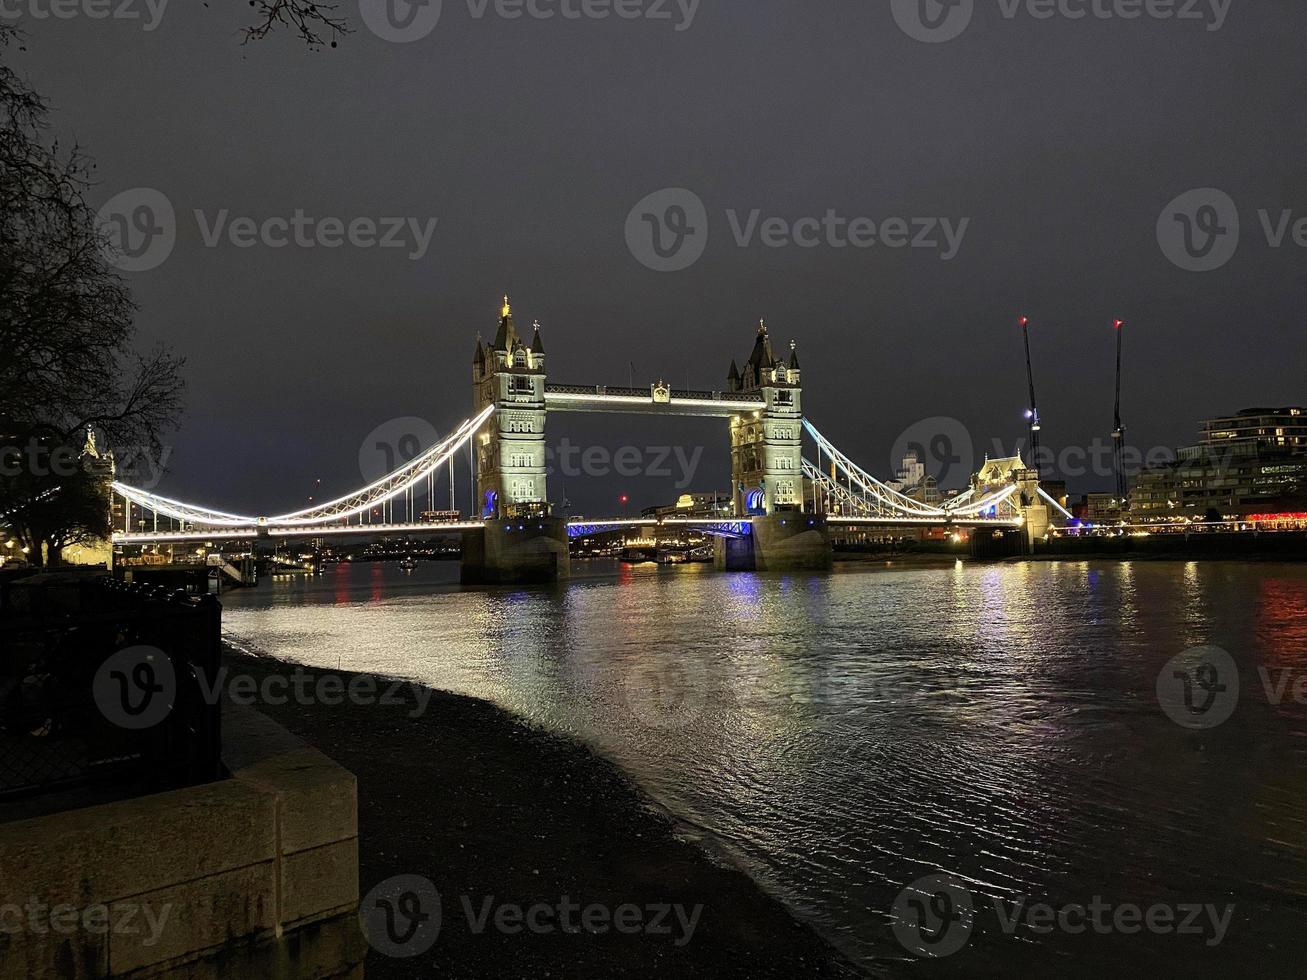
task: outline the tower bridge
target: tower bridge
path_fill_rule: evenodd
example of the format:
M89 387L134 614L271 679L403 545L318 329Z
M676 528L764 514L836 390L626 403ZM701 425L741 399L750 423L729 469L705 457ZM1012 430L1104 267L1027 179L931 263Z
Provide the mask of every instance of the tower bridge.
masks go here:
M548 383L547 356L538 322L529 341L518 332L506 297L493 341L477 338L472 367L473 415L447 437L378 481L337 499L295 512L271 516L239 515L175 500L118 482L112 486L123 507L122 530L114 533L115 549L135 545L375 535L461 534L463 579L474 584L550 580L570 574L569 536L658 523L690 526L714 538L717 566L724 569L790 570L827 568L832 562L831 528L904 527L992 528L1001 533L1021 533L1028 542L1043 535L1055 518L1070 517L1040 486L1038 474L1016 459L988 461L967 491L937 506L904 494L871 475L826 439L804 414L802 376L796 343L778 357L765 323L760 323L744 368L731 361L722 391L677 389L661 381L644 388ZM730 514L727 518L595 519L567 521L549 503L546 445L548 416L572 411L712 418L728 423L732 471ZM445 524L416 521L419 500L434 509L436 478L458 458L470 445L474 469L475 515ZM805 436L815 448L814 459L804 457Z

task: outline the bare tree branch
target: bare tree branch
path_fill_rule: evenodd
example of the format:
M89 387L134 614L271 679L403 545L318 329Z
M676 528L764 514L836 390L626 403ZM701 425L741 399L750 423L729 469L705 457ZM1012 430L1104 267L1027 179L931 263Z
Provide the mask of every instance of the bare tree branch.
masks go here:
M244 43L261 40L278 29L291 28L309 47L318 47L327 44L334 48L337 43L336 38L350 32L347 22L335 13L338 5L321 3L314 0L251 0L251 5L257 10L257 23L244 31ZM320 32L327 32L330 36L330 42L324 40Z

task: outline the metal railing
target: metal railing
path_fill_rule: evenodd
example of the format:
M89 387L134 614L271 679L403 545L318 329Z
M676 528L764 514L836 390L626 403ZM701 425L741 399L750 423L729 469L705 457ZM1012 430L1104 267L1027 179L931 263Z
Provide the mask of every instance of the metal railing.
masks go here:
M24 597L6 596L6 614L0 620L0 798L27 797L89 783L111 784L115 792L147 793L210 781L222 775L219 683L221 605L211 596L190 597L158 587L128 584L105 578L70 589L50 587L63 598L39 595L47 590L33 585ZM132 669L130 661L139 650L151 650L152 667L170 678L152 715L140 717L140 727L127 726L112 706L114 668L126 680Z

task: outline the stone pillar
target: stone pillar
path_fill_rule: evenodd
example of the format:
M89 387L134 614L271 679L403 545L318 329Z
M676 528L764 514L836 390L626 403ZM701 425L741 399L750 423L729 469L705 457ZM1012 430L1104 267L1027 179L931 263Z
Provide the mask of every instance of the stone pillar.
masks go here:
M499 519L487 520L484 528L464 532L462 545L461 580L464 585L498 585L547 583L570 577L569 541L565 519L545 516L541 518Z
M717 538L714 549L715 565L720 571L788 572L829 570L833 564L833 550L828 527L823 517L795 512L778 513L753 518L750 535L742 538Z
M1020 511L1025 520L1024 529L1024 540L1026 553L1034 553L1036 541L1041 541L1051 525L1050 506L1038 492L1040 485L1038 475L1034 470L1025 470L1017 474L1018 494Z

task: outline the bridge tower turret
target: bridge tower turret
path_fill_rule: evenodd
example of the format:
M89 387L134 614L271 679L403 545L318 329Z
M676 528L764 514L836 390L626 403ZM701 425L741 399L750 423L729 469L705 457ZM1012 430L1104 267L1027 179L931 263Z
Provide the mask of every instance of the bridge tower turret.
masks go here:
M485 344L479 336L473 364L474 409L478 413L491 404L499 406L476 439L478 506L481 516L498 519L549 514L546 479L545 353L538 322L529 345L517 334L509 301L505 296L498 329L492 344Z
M775 355L765 322L761 320L752 353L741 374L733 360L727 382L730 391L757 394L766 405L762 411L735 415L731 421L732 475L734 507L736 516L758 515L803 510L802 443L802 385L796 344L792 343L788 363Z

